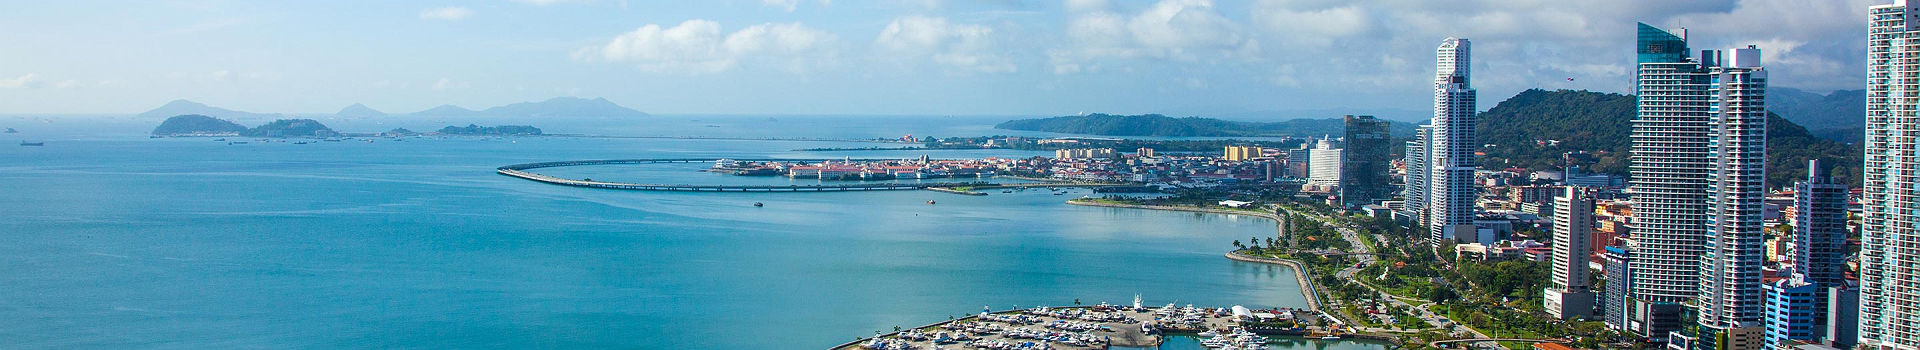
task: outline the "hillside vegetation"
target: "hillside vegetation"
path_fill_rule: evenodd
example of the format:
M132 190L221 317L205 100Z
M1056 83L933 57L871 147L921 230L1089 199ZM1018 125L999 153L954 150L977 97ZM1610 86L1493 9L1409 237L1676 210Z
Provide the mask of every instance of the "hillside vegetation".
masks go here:
M1096 114L1015 120L1004 122L994 126L1000 129L1111 136L1204 137L1318 137L1326 135L1343 135L1345 122L1340 118L1316 119L1295 119L1276 122L1248 122L1196 117L1175 118L1157 114L1133 115ZM1402 122L1392 122L1391 133L1403 137L1412 133L1414 125Z
M1628 173L1631 142L1631 122L1634 115L1634 98L1630 95L1568 90L1549 91L1536 89L1522 92L1482 114L1477 125L1480 143L1484 144L1482 166L1488 168L1523 167L1533 169L1558 168L1568 163L1584 166L1593 171L1623 175ZM1814 136L1805 128L1777 115L1770 115L1768 122L1768 187L1788 186L1806 175L1805 162L1810 159L1825 159L1836 166L1832 173L1843 183L1859 186L1863 153L1857 146Z

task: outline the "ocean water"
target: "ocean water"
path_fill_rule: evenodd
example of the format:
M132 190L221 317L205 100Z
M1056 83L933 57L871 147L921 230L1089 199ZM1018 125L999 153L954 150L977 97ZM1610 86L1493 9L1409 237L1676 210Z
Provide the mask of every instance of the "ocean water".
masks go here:
M596 190L548 185L497 175L492 168L513 163L574 159L678 157L937 157L1031 156L1023 151L797 152L797 148L870 146L860 143L547 137L412 139L406 141L227 144L203 138L147 139L134 127L92 129L61 120L65 132L22 135L48 142L43 148L0 144L0 343L9 348L520 348L821 349L882 330L919 325L990 308L1128 301L1138 294L1154 305L1172 303L1214 306L1303 307L1291 270L1220 258L1232 240L1274 235L1274 223L1257 218L1071 206L1061 202L1087 193L1057 196L1036 190L976 197L919 191L824 193L673 193ZM698 164L543 169L556 175L685 183L792 181L772 178L744 178L698 172ZM770 136L879 137L900 131L890 127L753 129L710 128L684 117L677 128ZM1374 349L1377 343L1307 342L1313 348ZM970 120L922 127L956 133L981 127Z

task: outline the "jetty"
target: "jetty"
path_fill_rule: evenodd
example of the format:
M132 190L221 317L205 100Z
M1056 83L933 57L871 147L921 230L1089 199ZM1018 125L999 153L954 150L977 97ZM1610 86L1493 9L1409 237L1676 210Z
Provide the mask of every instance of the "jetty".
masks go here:
M998 183L983 181L890 182L878 183L827 184L809 185L725 185L632 183L561 178L529 171L534 169L576 166L649 164L664 163L711 163L723 160L718 158L660 158L656 159L625 159L579 160L515 164L495 168L498 174L537 182L567 186L622 190L697 192L831 192L854 191L925 190L970 195L984 195L984 193L960 190L965 188L978 189L1041 187L1091 187L1124 186L1120 184L1065 182L1025 183ZM730 159L736 161L765 162L883 161L887 159Z

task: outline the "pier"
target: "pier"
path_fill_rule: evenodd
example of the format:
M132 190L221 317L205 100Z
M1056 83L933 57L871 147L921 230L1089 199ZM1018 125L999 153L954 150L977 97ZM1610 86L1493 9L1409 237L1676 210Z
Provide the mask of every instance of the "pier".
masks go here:
M528 171L533 169L575 166L674 163L713 163L722 159L716 158L662 158L658 159L627 159L581 160L529 163L507 165L496 168L497 174L539 182L558 185L593 188L623 190L695 192L833 192L856 191L923 190L942 190L949 193L969 194L956 188L987 189L1039 187L1089 187L1122 186L1122 184L1077 183L1067 182L1006 184L982 181L908 182L802 185L708 185L686 184L654 184L594 181L587 179L570 179L551 176ZM888 159L732 159L737 161L760 162L815 162L838 161L884 161Z

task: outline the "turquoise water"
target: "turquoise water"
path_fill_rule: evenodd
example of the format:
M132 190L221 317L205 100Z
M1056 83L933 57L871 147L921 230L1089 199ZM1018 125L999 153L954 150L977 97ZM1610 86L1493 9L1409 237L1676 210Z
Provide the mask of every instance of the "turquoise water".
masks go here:
M1140 293L1152 304L1304 306L1290 270L1225 260L1219 255L1233 240L1274 234L1273 222L1254 218L1070 206L1043 191L973 197L919 191L802 194L626 192L545 185L492 174L493 166L565 159L673 157L909 157L919 152L803 153L788 149L849 146L845 143L572 138L456 139L230 145L205 139L148 139L129 133L104 132L75 137L47 137L48 147L0 146L0 308L0 342L11 348L519 348L820 349L881 330L928 323L981 309L1107 301L1122 304ZM758 181L693 171L698 165L556 169L552 172L687 182ZM1033 155L1017 151L945 151L930 154L940 158ZM1336 342L1317 347L1378 348L1364 343Z

